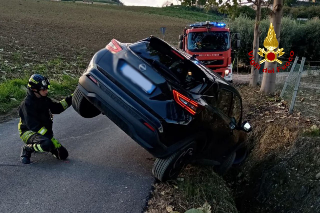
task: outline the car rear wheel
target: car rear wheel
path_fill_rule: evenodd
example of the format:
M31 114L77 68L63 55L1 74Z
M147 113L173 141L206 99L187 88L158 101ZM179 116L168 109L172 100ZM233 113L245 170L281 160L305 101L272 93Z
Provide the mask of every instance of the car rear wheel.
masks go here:
M194 145L194 143L164 159L161 159L157 158L154 164L152 171L154 177L163 182L169 180L171 180L177 178L182 169L189 163L192 158L194 154L195 143Z
M77 87L72 98L72 105L76 112L77 111L82 117L87 118L91 118L96 116L100 114L101 112L86 99L81 92Z

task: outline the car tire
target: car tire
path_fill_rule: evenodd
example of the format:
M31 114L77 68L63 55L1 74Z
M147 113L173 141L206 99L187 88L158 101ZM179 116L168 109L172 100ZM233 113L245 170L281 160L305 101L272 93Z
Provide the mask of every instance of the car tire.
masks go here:
M218 167L217 169L217 173L222 176L227 173L232 166L235 160L236 156L236 152L232 152L232 153L228 155Z
M178 176L182 170L191 160L194 155L194 152L195 144L192 144L166 158L164 159L157 158L153 166L152 173L154 177L160 181L164 182L168 180L172 180L178 177Z
M77 87L72 97L72 105L76 112L78 112L78 114L85 118L91 118L96 116L100 114L101 112L86 99L81 92Z

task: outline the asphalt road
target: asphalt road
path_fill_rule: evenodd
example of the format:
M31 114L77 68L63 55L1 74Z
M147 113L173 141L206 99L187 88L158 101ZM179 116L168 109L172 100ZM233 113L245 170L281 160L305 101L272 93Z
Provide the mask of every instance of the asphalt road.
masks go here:
M82 118L71 107L63 113L54 117L54 129L55 137L69 150L69 159L65 161L57 160L47 153L34 153L31 158L32 164L24 165L20 163L20 153L23 143L19 137L17 128L18 118L0 125L0 209L0 213L32 212L43 213L56 212L73 212L122 213L141 213L154 181L151 172L153 162L151 155L136 143L105 116L101 115L95 118L89 119Z

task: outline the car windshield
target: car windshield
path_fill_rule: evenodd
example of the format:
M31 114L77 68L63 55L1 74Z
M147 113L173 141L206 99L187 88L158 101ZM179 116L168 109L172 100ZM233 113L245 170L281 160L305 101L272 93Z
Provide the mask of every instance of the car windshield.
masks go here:
M192 51L193 52L214 52L225 51L229 49L230 47L230 41L229 32L193 32L188 34L188 50Z

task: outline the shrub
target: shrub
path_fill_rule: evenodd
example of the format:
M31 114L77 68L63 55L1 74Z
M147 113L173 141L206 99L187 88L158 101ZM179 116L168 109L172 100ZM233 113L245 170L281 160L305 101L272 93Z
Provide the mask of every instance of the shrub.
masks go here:
M280 48L284 48L285 53L282 57L285 61L289 56L290 51L294 51L295 56L304 57L308 60L318 61L320 58L320 39L320 20L317 18L302 23L289 17L283 17L282 19L280 37ZM249 64L250 60L248 54L252 50L254 31L253 33L255 21L246 16L240 16L234 20L227 20L228 26L232 32L237 32L241 34L241 46L238 52L238 56L240 60L244 63ZM259 47L262 48L265 37L266 38L270 23L270 19L263 19L260 24L260 30L261 32L259 42Z

